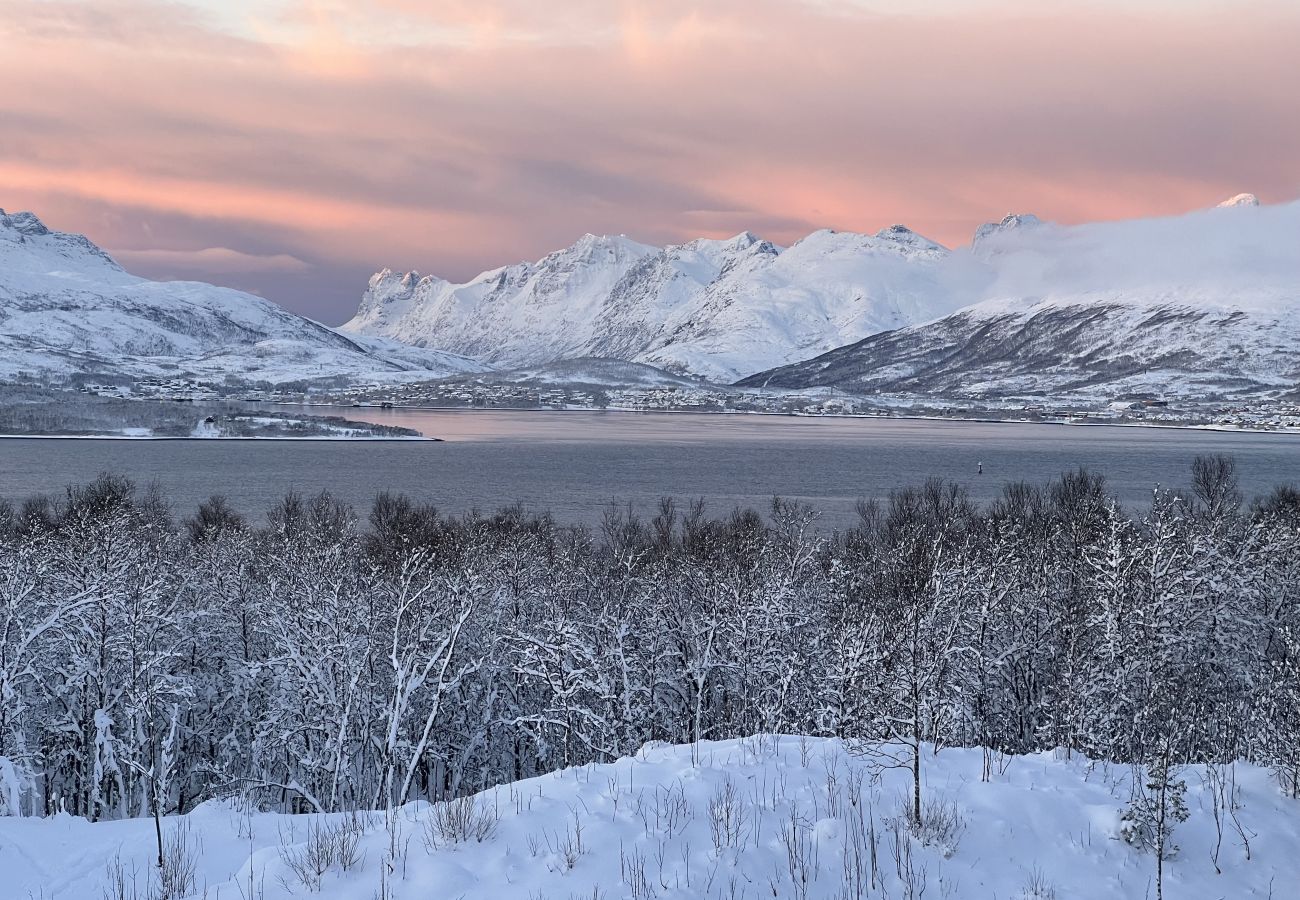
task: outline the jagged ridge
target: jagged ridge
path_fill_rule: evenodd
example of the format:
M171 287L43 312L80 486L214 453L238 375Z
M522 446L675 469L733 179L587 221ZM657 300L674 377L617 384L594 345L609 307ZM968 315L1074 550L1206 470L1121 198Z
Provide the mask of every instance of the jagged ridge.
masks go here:
M786 249L746 232L725 240L702 239L658 249L626 238L586 235L572 246L536 261L489 271L463 284L385 269L373 276L356 316L342 328L351 333L382 335L417 345L462 353L495 365L535 365L559 358L606 357L645 363L724 380L834 347L867 334L932 317L951 308L955 294L942 288L941 273L948 250L900 225L869 235L819 230Z

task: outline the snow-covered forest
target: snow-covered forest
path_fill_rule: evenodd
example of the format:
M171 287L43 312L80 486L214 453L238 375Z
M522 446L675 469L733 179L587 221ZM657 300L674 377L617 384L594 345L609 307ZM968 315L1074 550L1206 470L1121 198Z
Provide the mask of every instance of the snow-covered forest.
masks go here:
M1238 495L1231 459L1199 458L1191 495L1157 492L1149 509L1130 515L1108 499L1102 476L1076 471L1043 488L1010 484L999 502L978 509L953 485L933 482L863 507L858 528L821 534L812 508L776 500L766 517L750 511L719 518L668 503L649 521L614 509L594 534L510 509L487 517L445 518L400 496L380 496L365 521L327 496L288 496L256 527L216 498L181 519L156 495L109 475L58 497L5 507L0 521L0 803L13 815L43 815L62 810L96 819L186 811L205 798L236 793L285 811L336 811L450 797L564 767L625 757L649 741L680 743L771 733L890 739L915 769L922 741L1014 754L1061 747L1099 760L1177 763L1246 759L1275 768L1286 791L1300 788L1300 494L1284 488L1247 506Z
M1242 499L1230 457L1197 458L1188 493L1155 491L1146 510L1123 510L1109 498L1102 475L1077 470L1045 486L1011 484L996 503L977 507L958 486L934 481L863 506L857 527L832 534L818 529L815 509L777 499L763 515L747 510L720 517L667 501L648 519L613 506L600 530L573 529L518 509L452 519L400 496L380 496L364 517L328 497L287 496L257 525L214 497L191 515L168 509L165 498L110 475L52 498L0 507L0 809L12 816L74 815L100 821L185 813L215 797L276 813L352 813L443 801L561 769L619 760L654 742L689 745L769 733L841 738L879 770L896 770L906 785L904 812L919 829L933 813L926 786L935 748L962 746L980 754L986 779L1013 755L1039 752L1141 767L1148 774L1129 811L1133 840L1155 847L1157 860L1183 806L1185 765L1212 772L1241 759L1270 771L1282 796L1300 795L1300 492L1282 486L1266 498Z

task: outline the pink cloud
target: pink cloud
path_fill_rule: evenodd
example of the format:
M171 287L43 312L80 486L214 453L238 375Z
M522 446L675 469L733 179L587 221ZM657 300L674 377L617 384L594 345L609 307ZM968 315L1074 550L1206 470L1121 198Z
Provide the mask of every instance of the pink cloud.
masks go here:
M209 247L196 250L148 249L144 250L110 250L117 260L129 268L134 265L144 265L153 268L176 271L192 271L211 274L273 272L304 272L311 268L309 264L288 254L251 254L222 247Z
M0 97L0 206L59 207L102 243L145 251L144 235L115 235L98 214L77 222L75 212L109 203L224 222L276 247L239 246L243 253L346 260L359 266L413 266L454 276L547 251L587 231L623 232L658 242L750 228L786 243L819 226L871 230L898 220L949 244L964 243L977 223L1019 209L1063 221L1173 213L1243 190L1281 201L1300 193L1300 121L1292 92L1300 79L1300 11L1261 1L1224 10L1054 13L985 6L977 14L881 15L792 0L537 3L381 0L386 16L335 0L304 3L245 38L224 34L172 6L137 0L92 3L0 0L0 37L7 49L7 85ZM150 23L139 36L124 26L126 20Z

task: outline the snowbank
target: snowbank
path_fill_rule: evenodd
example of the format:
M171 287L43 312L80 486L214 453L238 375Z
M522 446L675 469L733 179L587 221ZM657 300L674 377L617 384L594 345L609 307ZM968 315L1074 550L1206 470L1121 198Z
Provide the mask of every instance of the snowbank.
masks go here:
M691 746L649 746L633 758L561 772L501 787L460 804L406 806L387 827L382 814L295 817L241 812L237 804L215 801L163 824L167 836L182 835L195 862L194 895L212 898L315 896L340 900L448 897L481 898L832 898L921 896L956 898L1155 897L1155 859L1119 839L1120 813L1131 797L1129 769L1041 755L993 760L984 782L985 757L981 750L947 749L926 760L925 796L956 819L924 840L908 833L901 814L910 776L904 770L874 768L869 757L847 753L838 740L763 737ZM1182 849L1165 864L1165 896L1182 900L1287 896L1300 881L1300 804L1281 795L1267 770L1235 765L1235 806L1216 831L1213 797L1202 766L1183 769L1190 818L1175 828L1172 840ZM155 844L151 820L88 823L62 814L47 820L0 818L0 867L5 897L98 898L119 871L142 887L151 878Z

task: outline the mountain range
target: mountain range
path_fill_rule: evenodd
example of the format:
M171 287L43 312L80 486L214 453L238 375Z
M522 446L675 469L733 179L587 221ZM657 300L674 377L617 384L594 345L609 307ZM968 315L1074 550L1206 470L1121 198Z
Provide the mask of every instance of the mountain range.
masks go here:
M1300 369L1300 202L1264 207L1245 193L1217 207L1168 218L1060 226L1021 214L979 227L970 246L952 251L898 224L871 235L820 230L784 248L745 232L728 240L703 240L657 248L619 237L585 236L572 246L537 260L492 270L462 284L384 269L372 278L355 317L342 330L463 354L493 366L528 366L556 358L610 357L754 387L834 387L857 392L944 393L979 397L1006 394L1147 392L1238 395L1295 391Z
M947 249L899 225L871 235L821 230L785 248L745 232L727 240L702 239L657 249L622 236L584 236L571 246L540 259L488 271L461 285L414 272L381 271L372 278L355 317L341 328L347 333L383 336L414 345L464 354L494 366L530 366L557 358L602 357L633 361L725 382L777 365L804 359L875 333L930 319L961 306L963 268Z
M977 398L1023 396L1103 398L1132 395L1239 398L1295 396L1300 378L1300 202L1266 206L1243 194L1220 206L1168 218L1062 226L1019 214L979 227L970 245L952 251L900 225L869 234L820 230L784 248L746 232L726 240L704 239L658 248L620 236L588 236L542 259L490 270L463 284L384 269L372 278L355 317L338 330L291 313L261 297L196 282L154 282L130 274L85 237L49 230L33 213L0 214L0 378L96 373L128 377L182 375L205 380L285 382L324 378L376 381L431 380L500 369L526 373L566 359L586 371L608 359L668 370L661 378L637 368L637 382L689 377L756 387Z

